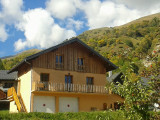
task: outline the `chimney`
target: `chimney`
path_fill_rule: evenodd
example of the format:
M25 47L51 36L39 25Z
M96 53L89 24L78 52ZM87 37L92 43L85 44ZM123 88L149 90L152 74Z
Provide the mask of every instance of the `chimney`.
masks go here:
M109 71L109 77L113 76L112 75L112 71Z

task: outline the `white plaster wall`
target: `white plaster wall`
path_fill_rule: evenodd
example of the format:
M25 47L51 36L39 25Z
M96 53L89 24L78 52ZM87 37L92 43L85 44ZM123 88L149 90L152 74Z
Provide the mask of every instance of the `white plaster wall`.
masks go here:
M17 107L15 103L15 101L11 101L13 102L10 102L10 107L9 112L12 113L18 113Z
M78 98L74 97L59 97L59 112L78 112Z
M21 80L20 85L20 92L25 105L28 113L29 111L30 113L30 104L31 100L30 102L31 92L31 71L28 71L28 72L22 75L19 79Z
M55 113L55 97L51 96L34 96L33 109L34 112L40 112L51 113Z

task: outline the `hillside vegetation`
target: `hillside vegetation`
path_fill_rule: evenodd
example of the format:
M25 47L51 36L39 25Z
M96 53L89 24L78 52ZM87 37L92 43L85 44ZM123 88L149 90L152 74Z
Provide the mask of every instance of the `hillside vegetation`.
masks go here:
M0 70L4 70L4 68L1 58L0 61Z
M4 68L4 69L8 70L15 66L17 64L21 61L26 57L36 53L41 51L37 49L30 49L32 50L28 50L23 52L11 57L7 57L6 59L2 59L3 64Z
M145 66L149 65L145 62L147 57L151 56L150 55L158 52L158 55L160 55L160 13L158 14L153 15L143 18L139 19L125 25L117 27L109 28L103 28L86 31L77 37L80 39L97 51L105 57L112 61L112 62L118 66L119 66L122 71L126 69L127 69L128 63L132 61L136 73L140 72L143 68Z
M143 69L144 65L147 66L151 64L153 64L145 58L149 57L152 54L156 52L159 56L160 48L160 13L152 15L148 16L138 19L126 24L121 26L108 28L108 27L86 31L78 36L77 37L83 41L88 45L105 57L107 58L119 67L119 68L121 68L116 71L121 70L121 71L126 70L128 65L129 65L129 62L133 62L133 67L135 71L135 73L138 73ZM35 53L39 52L41 50L33 49L35 50L31 50L25 51L13 57L11 57L1 60L3 61L3 65L5 69L10 69L16 65L19 62L26 57Z

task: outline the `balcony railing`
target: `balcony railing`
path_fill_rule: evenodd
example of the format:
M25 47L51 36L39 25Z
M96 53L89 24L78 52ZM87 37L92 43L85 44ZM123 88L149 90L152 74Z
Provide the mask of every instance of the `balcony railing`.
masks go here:
M84 65L78 65L77 67L77 71L84 71L85 69Z
M56 69L60 69L60 70L64 68L64 67L63 63L56 63Z
M110 91L104 87L106 86L87 85L83 84L73 84L57 83L42 82L38 82L36 83L35 84L35 90L38 91L48 91L63 92L71 92L86 93L107 93Z

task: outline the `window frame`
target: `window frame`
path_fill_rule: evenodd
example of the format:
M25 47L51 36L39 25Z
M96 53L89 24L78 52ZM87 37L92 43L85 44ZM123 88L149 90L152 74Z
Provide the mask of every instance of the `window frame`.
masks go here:
M63 67L64 59L63 55L59 54L56 54L55 61L55 68L58 69L63 69L64 65Z

